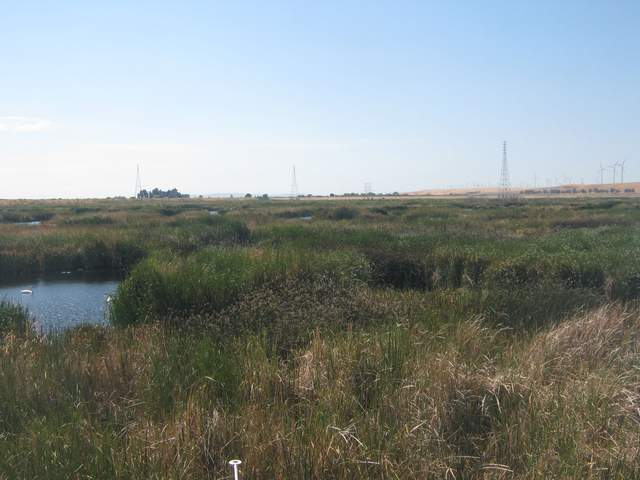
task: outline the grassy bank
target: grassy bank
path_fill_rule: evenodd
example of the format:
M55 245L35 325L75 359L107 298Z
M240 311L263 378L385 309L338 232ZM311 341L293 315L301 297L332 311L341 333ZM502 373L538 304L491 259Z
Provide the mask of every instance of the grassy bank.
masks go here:
M4 278L25 272L117 268L127 273L111 306L112 327L84 327L43 337L30 333L28 312L0 303L0 478L229 478L228 459L243 458L243 479L292 478L636 478L640 473L638 410L640 310L640 204L635 200L573 200L497 203L486 200L310 201L134 201L11 203L0 207L0 219L42 219L42 225L0 224L0 274Z

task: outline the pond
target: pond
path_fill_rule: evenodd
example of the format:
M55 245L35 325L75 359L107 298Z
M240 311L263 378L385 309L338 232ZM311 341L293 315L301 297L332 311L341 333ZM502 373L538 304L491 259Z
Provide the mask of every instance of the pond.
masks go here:
M12 225L25 226L36 226L41 225L42 222L40 221L27 221L23 222L17 222Z
M116 272L101 273L73 272L65 272L58 274L50 274L27 280L18 280L0 283L0 298L26 307L35 319L37 330L45 332L58 331L82 324L108 324L107 311L109 299L116 291L120 278Z

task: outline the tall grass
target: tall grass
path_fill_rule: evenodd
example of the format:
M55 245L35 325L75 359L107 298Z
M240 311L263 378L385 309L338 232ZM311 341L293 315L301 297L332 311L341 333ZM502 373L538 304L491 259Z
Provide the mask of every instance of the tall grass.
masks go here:
M6 477L35 478L224 478L228 473L227 459L238 457L244 459L243 478L452 478L601 478L635 478L640 471L637 454L638 362L639 310L611 305L578 315L568 321L513 342L508 332L483 325L480 320L464 320L430 332L417 324L380 327L364 332L318 332L286 360L272 353L262 336L248 335L225 341L198 331L177 331L149 325L126 329L85 328L41 339L12 340L0 350L0 399L3 405L0 470Z
M592 200L522 202L509 207L484 200L457 201L261 202L174 201L1 204L1 214L32 216L43 210L53 215L37 228L0 224L0 274L79 268L124 268L128 273L112 303L112 327L83 327L45 336L33 334L26 310L0 302L0 478L229 478L228 459L242 458L242 479L489 478L639 478L640 338L640 209L635 199L611 202ZM208 209L225 212L212 217Z
M0 230L0 275L6 277L45 272L111 269L128 270L148 254L159 249L167 249L177 253L185 254L210 245L241 245L249 239L249 231L242 222L229 218L214 218L205 213L192 218L158 221L157 217L117 216L88 216L84 214L60 219L59 223L34 227L23 227L11 226Z
M0 300L0 337L4 337L8 335L14 335L22 337L30 333L32 329L32 320L29 313L24 307L8 302L5 300Z
M183 319L196 314L217 312L237 301L241 295L263 286L281 284L295 278L310 282L316 279L325 281L329 276L338 281L351 282L359 280L365 281L368 273L368 264L360 256L344 252L317 254L310 252L301 252L277 250L224 248L208 248L186 257L168 254L157 255L146 260L137 266L120 286L112 306L112 320L117 325L127 325L147 322L159 319Z

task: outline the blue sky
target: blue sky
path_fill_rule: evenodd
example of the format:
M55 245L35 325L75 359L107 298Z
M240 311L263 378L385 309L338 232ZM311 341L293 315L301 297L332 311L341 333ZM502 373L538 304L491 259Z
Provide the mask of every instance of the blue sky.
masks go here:
M296 165L301 193L360 191L370 181L376 191L407 191L452 185L495 184L499 178L501 141L508 140L513 184L553 183L565 180L595 182L599 163L609 164L627 158L626 180L640 180L640 1L325 1L225 1L1 1L0 6L0 197L85 197L132 194L137 163L141 163L143 186L173 188L192 193L229 192L288 192L292 164Z

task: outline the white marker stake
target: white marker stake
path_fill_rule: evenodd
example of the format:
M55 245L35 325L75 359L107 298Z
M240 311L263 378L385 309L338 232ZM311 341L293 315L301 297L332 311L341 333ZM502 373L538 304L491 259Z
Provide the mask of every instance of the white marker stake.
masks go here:
M234 480L239 480L239 473L238 469L240 464L242 463L241 460L233 460L228 463L232 466L234 473Z

